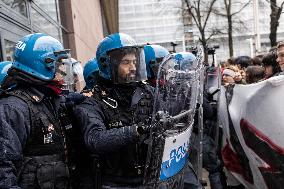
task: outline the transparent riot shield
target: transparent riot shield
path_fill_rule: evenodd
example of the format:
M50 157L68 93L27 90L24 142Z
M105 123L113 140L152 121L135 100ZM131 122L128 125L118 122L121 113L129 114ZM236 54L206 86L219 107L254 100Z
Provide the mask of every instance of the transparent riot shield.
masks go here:
M187 164L189 152L190 141L189 141L193 125L193 121L199 89L200 82L199 82L201 66L201 58L197 58L195 63L193 64L189 62L180 62L176 60L173 55L168 55L161 64L157 76L157 82L155 92L154 110L153 112L150 136L148 142L149 146L148 151L145 169L144 181L144 185L154 188L158 187L167 183L167 188L183 188L183 180L184 170Z

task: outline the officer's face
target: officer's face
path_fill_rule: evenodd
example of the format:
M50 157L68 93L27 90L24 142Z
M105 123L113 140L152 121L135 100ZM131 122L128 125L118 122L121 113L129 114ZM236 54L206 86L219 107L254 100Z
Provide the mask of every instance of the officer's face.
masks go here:
M136 69L137 59L135 55L136 54L126 54L122 59L118 67L118 75L121 81L130 81L135 79L136 75Z

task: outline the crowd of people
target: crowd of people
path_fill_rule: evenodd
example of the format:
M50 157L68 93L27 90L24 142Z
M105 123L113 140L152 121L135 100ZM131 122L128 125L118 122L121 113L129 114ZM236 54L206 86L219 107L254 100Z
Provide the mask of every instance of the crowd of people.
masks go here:
M230 59L226 62L221 63L222 69L222 81L223 85L236 84L250 84L265 80L269 78L280 74L284 70L283 65L283 60L281 56L280 56L283 50L283 44L279 43L277 47L271 49L267 54L259 55L253 58L246 56L241 56L234 58Z

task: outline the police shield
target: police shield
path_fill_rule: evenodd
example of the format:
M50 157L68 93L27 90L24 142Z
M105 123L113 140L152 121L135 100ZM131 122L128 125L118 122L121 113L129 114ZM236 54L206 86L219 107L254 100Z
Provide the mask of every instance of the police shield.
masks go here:
M225 167L227 171L228 181L228 185L236 185L236 183L242 183L246 188L257 189L255 188L263 189L272 188L277 189L283 188L284 182L284 172L283 168L284 158L284 133L283 127L284 119L283 115L284 111L284 101L283 97L284 87L284 75L274 77L258 83L247 85L237 85L230 87L222 88L221 93L219 113L220 117L220 122L223 128L223 142L222 155Z
M193 125L193 120L197 98L199 91L199 80L201 67L201 57L197 58L194 62L179 61L172 55L168 55L161 64L157 76L157 80L155 92L155 97L148 152L145 170L144 184L156 188L166 183L169 188L183 188L183 181L184 169L187 165L189 144Z

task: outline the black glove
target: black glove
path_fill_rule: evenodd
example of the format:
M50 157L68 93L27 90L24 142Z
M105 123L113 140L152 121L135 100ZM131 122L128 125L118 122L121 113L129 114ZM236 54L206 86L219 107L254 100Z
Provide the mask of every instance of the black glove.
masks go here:
M69 103L74 103L72 104L77 105L83 102L86 98L87 97L82 94L74 92L70 92L66 97L66 102Z
M138 123L136 127L137 131L137 133L141 136L142 135L146 135L150 133L150 131L151 127L149 125L145 125L145 124L141 122L139 123Z

